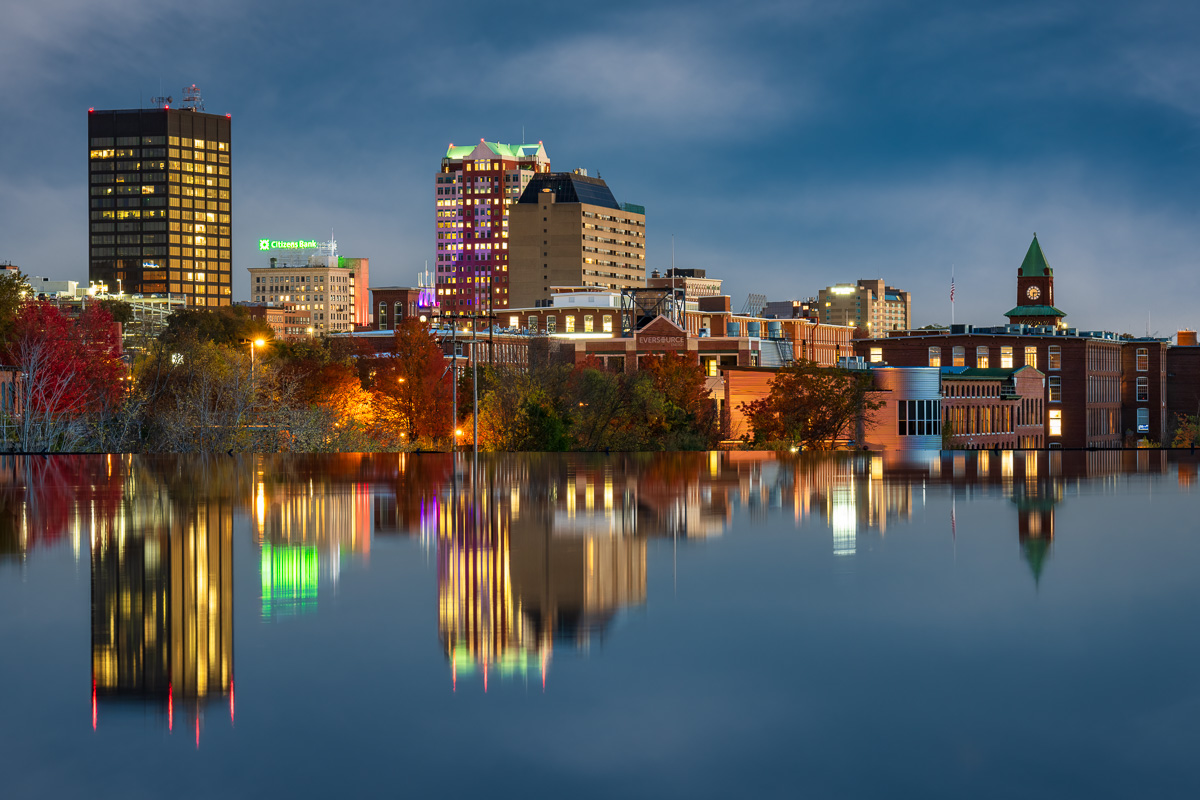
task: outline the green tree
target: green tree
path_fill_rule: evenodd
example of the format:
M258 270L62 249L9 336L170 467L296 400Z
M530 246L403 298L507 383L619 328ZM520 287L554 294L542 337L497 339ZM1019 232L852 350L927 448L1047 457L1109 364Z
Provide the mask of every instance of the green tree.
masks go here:
M23 303L32 296L32 290L25 275L20 270L0 269L0 346L5 346L10 342L17 317Z
M849 436L860 419L869 422L872 412L883 406L882 402L871 399L872 379L868 372L821 366L813 362L800 361L781 369L771 381L769 396L740 405L752 427L754 444L778 443L813 450L831 449L836 442Z
M265 321L252 318L246 308L241 306L224 306L210 309L192 308L179 309L170 315L166 328L159 336L159 340L170 347L178 347L191 342L211 342L219 345L240 346L244 347L246 342L259 339L274 340L273 331Z

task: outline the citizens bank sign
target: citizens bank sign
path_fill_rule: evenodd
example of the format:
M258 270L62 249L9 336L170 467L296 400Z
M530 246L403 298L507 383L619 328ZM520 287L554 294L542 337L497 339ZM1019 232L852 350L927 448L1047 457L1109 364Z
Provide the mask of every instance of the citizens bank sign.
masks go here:
M299 249L314 249L318 247L318 242L314 240L297 240L285 241L265 239L259 239L259 251L266 251L280 249L294 250Z

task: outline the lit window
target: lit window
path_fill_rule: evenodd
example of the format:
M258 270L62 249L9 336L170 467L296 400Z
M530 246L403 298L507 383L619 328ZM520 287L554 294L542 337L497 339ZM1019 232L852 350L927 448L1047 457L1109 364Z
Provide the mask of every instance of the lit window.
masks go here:
M941 347L933 346L928 349L928 366L933 367L941 367Z
M1136 394L1136 398L1137 402L1148 402L1149 398L1149 377L1137 377Z
M872 347L870 350L870 363L883 363L882 349L881 347Z
M1005 369L1013 369L1013 348L1010 346L1002 346L1000 349L1000 368Z
M1049 401L1052 402L1061 402L1061 377L1057 376L1050 376L1048 379Z
M982 369L987 369L989 366L989 349L985 346L978 346L976 352L976 367Z
M565 318L565 332L570 333L575 332L575 319L574 315L567 315Z
M1035 368L1037 368L1037 350L1036 346L1027 346L1024 348L1025 358L1025 365Z
M593 315L584 315L584 333L593 332Z
M509 317L508 328L519 328L519 317L514 315Z
M1048 412L1049 432L1049 436L1061 436L1062 424L1062 411L1059 409L1052 409Z
M1050 345L1048 348L1048 369L1053 370L1057 370L1061 369L1061 347L1057 345Z
M1136 353L1136 370L1140 372L1148 371L1149 367L1149 352L1148 348L1137 348Z
M952 357L953 361L952 366L957 367L965 367L965 347L961 346L954 346L952 352Z
M602 319L602 330L605 332L611 333L613 329L612 316L610 315L604 315Z

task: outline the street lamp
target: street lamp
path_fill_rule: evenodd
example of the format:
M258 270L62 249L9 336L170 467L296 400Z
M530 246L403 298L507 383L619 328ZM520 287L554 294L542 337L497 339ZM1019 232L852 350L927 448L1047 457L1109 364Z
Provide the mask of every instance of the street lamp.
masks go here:
M251 377L253 382L255 373L255 349L265 346L265 341L261 338L251 341L252 373Z

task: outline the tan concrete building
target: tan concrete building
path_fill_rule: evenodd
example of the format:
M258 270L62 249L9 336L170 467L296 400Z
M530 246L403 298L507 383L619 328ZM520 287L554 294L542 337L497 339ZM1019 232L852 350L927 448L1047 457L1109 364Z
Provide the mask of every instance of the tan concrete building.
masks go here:
M818 308L820 321L827 324L842 325L861 328L872 335L885 335L887 331L911 329L911 299L909 293L885 285L884 280L860 280L855 284L839 284L820 290L818 298Z
M664 275L660 275L657 269L652 272L647 282L647 286L654 288L665 288L684 289L685 302L695 303L702 297L713 297L722 295L722 279L707 277L706 270L687 268L669 268Z
M334 332L354 330L356 325L370 325L369 260L364 258L339 258L334 247L332 252L322 251L296 263L287 263L271 257L271 267L248 268L251 284L251 302L273 305L291 304L295 310L308 318L305 327L312 327L317 335Z
M570 286L615 290L646 285L644 207L628 204L618 204L604 181L577 170L571 173L546 173L533 176L509 214L509 308L541 307L551 304L552 286Z

